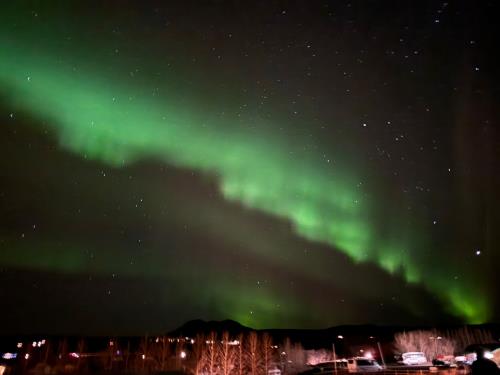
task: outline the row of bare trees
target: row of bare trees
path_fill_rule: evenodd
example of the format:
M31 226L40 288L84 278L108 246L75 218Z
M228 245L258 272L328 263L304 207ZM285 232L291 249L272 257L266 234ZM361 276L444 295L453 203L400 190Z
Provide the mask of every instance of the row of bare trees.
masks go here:
M474 329L467 327L463 328L443 331L431 330L418 330L406 332L400 332L395 335L395 348L398 353L413 352L423 352L429 360L441 355L446 356L452 356L455 354L463 354L463 350L468 346L474 344L481 344L494 342L491 332L480 329Z
M214 332L204 335L200 334L190 340L167 338L169 337L144 338L129 365L129 351L125 350L120 354L126 357L126 369L132 369L142 373L148 373L176 369L198 375L268 375L270 370L278 368L284 373L296 373L303 369L306 363L305 352L300 344L294 344L288 339L280 345L276 345L268 333L259 333L253 331L233 337L227 332L220 334ZM116 345L109 352L108 370L112 366L113 358L119 352Z
M57 368L64 368L64 373L90 373L101 370L110 371L121 371L147 374L172 370L178 370L195 375L268 375L272 369L280 369L282 374L291 374L299 372L305 366L306 358L305 352L300 344L292 344L289 338L277 346L269 334L252 331L232 337L227 331L221 334L214 332L205 335L200 334L193 338L174 338L165 336L155 337L144 337L137 346L131 347L131 341L109 339L105 348L95 352L88 352L85 339L71 345L71 350L66 339L53 344L47 340L41 348L26 344L20 357L24 357L23 364L25 370L38 368L34 373L54 372Z
M282 346L274 345L271 337L266 332L260 335L253 331L245 335L241 334L232 339L227 331L219 336L213 332L205 336L198 335L195 339L192 350L191 369L194 375L199 375L203 374L212 375L267 375L272 368L278 367L283 368L292 363L293 349L288 353L286 352L287 342Z

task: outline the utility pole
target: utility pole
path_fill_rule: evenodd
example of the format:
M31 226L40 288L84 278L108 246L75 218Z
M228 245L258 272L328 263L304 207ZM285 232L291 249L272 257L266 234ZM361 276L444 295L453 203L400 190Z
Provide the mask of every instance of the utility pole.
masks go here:
M386 368L386 364L385 361L381 347L380 342L377 342L377 344L381 358L383 365L384 370Z
M334 370L336 374L337 372L337 364L335 348L335 344L333 343L332 342L332 347L334 363Z

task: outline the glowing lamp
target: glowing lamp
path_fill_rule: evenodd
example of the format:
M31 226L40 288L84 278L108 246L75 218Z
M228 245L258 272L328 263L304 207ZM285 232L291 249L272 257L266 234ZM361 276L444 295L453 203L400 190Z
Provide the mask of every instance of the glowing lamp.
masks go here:
M494 356L492 352L488 351L487 350L484 354L484 358L489 359L495 358L494 357Z

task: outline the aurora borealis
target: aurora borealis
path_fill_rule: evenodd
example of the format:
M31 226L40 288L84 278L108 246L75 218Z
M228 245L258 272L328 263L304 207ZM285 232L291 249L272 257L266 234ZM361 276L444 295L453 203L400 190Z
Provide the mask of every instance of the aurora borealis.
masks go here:
M409 17L403 7L324 2L285 9L277 2L249 5L215 2L197 6L193 3L132 2L86 5L48 4L2 5L0 77L3 167L0 265L4 283L17 285L1 296L32 310L43 296L52 315L74 313L79 330L129 332L168 329L189 319L233 319L253 327L323 327L336 324L441 322L450 319L470 323L481 323L498 319L497 272L498 254L494 228L498 225L496 175L498 136L491 124L488 39L480 40L473 20L460 37L454 34L463 11L444 4L421 6ZM93 323L81 305L100 306L108 315L125 314L124 318ZM47 317L27 327L71 331L71 322ZM4 312L12 318L22 308L13 306ZM258 22L249 25L245 14L252 14ZM386 25L383 13L388 11L394 18ZM368 22L365 17L372 12L379 16ZM82 298L68 298L68 290ZM488 13L473 9L482 18Z

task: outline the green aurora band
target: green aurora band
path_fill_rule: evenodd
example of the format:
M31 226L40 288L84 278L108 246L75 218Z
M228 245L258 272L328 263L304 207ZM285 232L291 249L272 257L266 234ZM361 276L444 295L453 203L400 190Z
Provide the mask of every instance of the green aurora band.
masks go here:
M22 50L19 46L7 48L5 43L0 62L0 77L2 94L14 108L26 111L44 120L58 136L61 146L88 159L96 160L118 168L142 159L156 159L176 167L195 170L217 179L221 193L226 199L291 222L297 234L311 241L327 244L344 253L356 262L372 262L392 274L401 274L408 283L420 283L437 296L449 307L449 311L471 323L487 321L490 309L485 298L477 295L471 285L464 283L449 285L449 274L432 272L412 261L410 253L403 250L426 246L421 236L383 236L371 225L375 208L355 184L360 180L352 168L339 166L333 169L320 162L321 156L313 152L297 152L298 147L291 141L284 141L265 126L257 132L235 130L227 120L203 121L204 127L188 108L170 107L167 99L138 94L136 90L87 71L73 69L71 64ZM293 150L295 157L289 158Z

